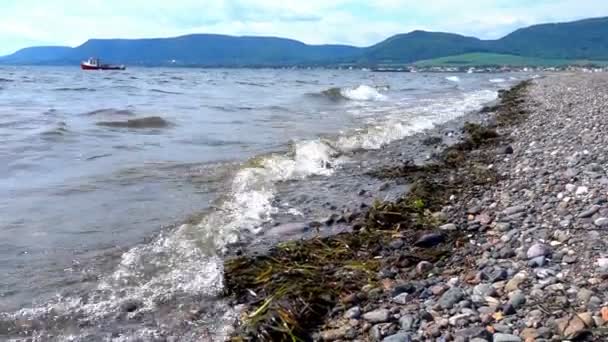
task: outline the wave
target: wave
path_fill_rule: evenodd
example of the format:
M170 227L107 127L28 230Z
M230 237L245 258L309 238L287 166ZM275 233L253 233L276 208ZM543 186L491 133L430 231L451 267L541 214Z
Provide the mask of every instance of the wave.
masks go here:
M136 129L147 128L164 128L170 126L171 124L170 122L158 116L147 117L127 120L125 121L101 121L96 123L96 125L100 126L120 128L132 128Z
M150 92L165 94L180 95L184 93L179 92L175 92L169 91L158 89L150 89Z
M190 310L217 310L219 317L201 317L217 326L200 325L212 331L210 340L219 340L226 336L225 324L231 322L237 314L226 303L219 301L204 306L205 299L219 296L223 290L223 254L229 246L250 234L259 234L264 224L272 221L272 215L279 211L274 205L277 183L314 176L331 176L340 165L343 153L355 149L375 149L478 108L497 97L495 91L478 91L440 100L435 100L409 108L397 107L387 118L372 123L366 130L343 135L331 140L319 139L294 142L287 153L276 153L252 159L236 172L230 183L226 197L211 211L197 222L184 224L170 231L164 231L152 242L136 246L123 254L119 263L111 273L100 280L97 286L84 296L63 296L42 307L21 310L15 313L0 314L0 326L16 332L38 323L70 326L71 322L78 322L81 335L117 329L103 329L118 319L133 322L126 328L132 330L119 332L124 336L130 334L144 339L163 334L154 327L146 327L137 320L152 318L161 309L166 317L181 317ZM166 320L164 329L183 329L183 319ZM187 329L197 329L194 321ZM58 326L57 331L69 331Z
M493 78L495 79L490 79L489 82L494 83L503 83L507 81L503 78Z
M128 110L122 110L110 108L104 108L106 109L101 109L95 110L85 113L81 115L88 116L132 116L136 115L134 111Z
M84 92L93 92L98 91L94 88L80 87L73 87L75 88L67 87L63 87L61 88L56 88L52 90L55 91L65 91Z
M54 127L40 132L40 135L44 137L50 137L48 138L64 136L70 132L65 122L60 122Z
M386 96L380 93L378 88L373 87L365 85L360 85L356 87L351 87L341 88L337 87L328 89L321 92L321 96L328 98L332 100L342 100L365 101L380 101L388 99ZM380 87L381 90L387 90L386 88Z
M14 82L14 80L5 78L0 78L0 83L5 83Z
M447 80L453 82L461 82L461 81L460 77L456 76L449 76L444 78Z

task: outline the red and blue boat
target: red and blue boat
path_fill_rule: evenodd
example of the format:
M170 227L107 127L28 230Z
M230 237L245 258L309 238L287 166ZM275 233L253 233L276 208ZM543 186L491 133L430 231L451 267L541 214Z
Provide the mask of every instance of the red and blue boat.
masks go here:
M102 64L100 59L91 57L86 61L82 61L81 64L81 69L84 70L126 70L126 67L124 65L120 65Z

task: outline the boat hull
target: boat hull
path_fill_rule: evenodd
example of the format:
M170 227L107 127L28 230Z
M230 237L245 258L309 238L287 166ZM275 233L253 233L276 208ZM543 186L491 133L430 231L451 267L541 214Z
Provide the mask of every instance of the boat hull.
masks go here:
M127 69L123 66L116 66L106 65L96 66L88 65L83 63L82 65L81 63L81 69L84 70L124 70Z

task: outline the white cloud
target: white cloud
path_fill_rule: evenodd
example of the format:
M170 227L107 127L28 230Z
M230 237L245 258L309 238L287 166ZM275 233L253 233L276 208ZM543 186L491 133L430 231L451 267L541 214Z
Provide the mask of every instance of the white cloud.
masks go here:
M543 22L571 20L595 16L608 15L608 0L539 0L532 3L527 0L434 0L430 1L408 0L280 0L172 0L58 0L54 1L36 0L3 0L0 6L0 55L31 44L79 45L89 38L119 38L164 37L190 33L220 33L242 35L269 35L293 38L310 43L341 43L368 45L394 34L419 29L454 32L486 38L496 38L518 27Z

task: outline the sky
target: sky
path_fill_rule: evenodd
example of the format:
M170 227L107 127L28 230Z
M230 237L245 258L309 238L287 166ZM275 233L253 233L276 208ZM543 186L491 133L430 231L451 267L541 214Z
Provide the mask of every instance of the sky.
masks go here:
M408 32L417 29L458 33L486 39L496 39L518 28L539 23L567 21L591 17L608 16L608 0L357 0L0 0L0 55L11 53L21 48L36 45L57 45L78 46L90 38L134 38L169 37L192 33L216 33L236 35L268 35L297 39L310 44L336 43L366 46L376 43L394 34Z

